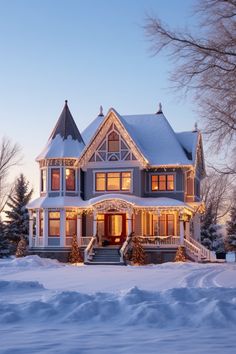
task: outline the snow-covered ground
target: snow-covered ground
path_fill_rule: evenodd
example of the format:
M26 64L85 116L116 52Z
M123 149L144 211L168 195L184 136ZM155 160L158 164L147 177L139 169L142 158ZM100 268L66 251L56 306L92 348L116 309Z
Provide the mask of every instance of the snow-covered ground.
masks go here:
M235 353L236 341L235 335L236 325L236 264L167 263L160 265L140 267L65 265L52 260L42 259L36 256L30 256L20 259L0 260L0 354L11 354L57 353L70 354L93 354L106 353L147 354L151 353L172 354L178 353L195 354L231 354Z

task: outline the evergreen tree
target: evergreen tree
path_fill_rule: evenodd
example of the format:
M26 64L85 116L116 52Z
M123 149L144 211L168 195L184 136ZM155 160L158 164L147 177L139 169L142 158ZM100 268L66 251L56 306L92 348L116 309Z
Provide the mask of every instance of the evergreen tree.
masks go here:
M184 262L186 261L185 250L184 246L179 246L177 250L175 258L175 262Z
M5 236L4 230L5 228L3 223L0 219L0 258L4 257L9 255L9 242Z
M33 192L33 190L29 188L29 183L22 173L16 181L13 193L9 198L7 205L7 209L10 209L5 212L7 216L8 220L6 224L6 235L10 242L14 250L20 240L21 236L28 238L29 228L29 218L28 211L26 207L30 200Z
M236 202L235 205L231 208L230 213L230 219L227 223L227 235L228 235L226 239L226 249L230 251L236 251Z
M75 235L73 235L71 251L69 255L69 262L72 263L82 263L83 261L83 259L80 253L79 247L78 245L77 236Z
M220 226L215 223L215 216L213 212L213 208L212 204L209 204L202 222L201 231L201 243L207 248L212 251L221 252L225 251L224 250L223 236L220 232Z
M26 240L22 235L21 238L17 245L16 256L17 257L25 257L27 254L27 242Z
M145 252L139 237L134 236L132 237L131 248L131 260L132 264L137 265L144 265L145 263Z

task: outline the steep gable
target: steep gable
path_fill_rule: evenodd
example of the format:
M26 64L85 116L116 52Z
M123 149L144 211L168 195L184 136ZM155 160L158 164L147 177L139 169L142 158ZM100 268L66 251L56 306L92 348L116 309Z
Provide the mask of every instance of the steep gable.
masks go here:
M143 166L141 167L146 167L148 162L144 155L141 152L135 142L130 135L122 123L120 115L113 109L110 109L107 115L103 120L96 132L92 135L92 130L90 125L90 130L91 131L87 130L87 139L90 134L90 141L81 157L80 162L82 166L86 165L89 162L101 162L99 161L107 162L111 161L115 163L119 161L137 161Z

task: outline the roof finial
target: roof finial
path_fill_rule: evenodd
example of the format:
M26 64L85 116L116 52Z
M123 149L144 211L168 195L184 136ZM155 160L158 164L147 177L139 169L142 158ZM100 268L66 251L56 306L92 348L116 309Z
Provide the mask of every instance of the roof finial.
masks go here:
M99 114L98 116L104 116L103 112L103 108L102 105L100 105Z
M197 132L198 130L198 126L197 122L195 122L193 132Z
M163 113L162 110L162 105L163 104L159 103L159 108L157 112L155 113L158 114L162 114Z
M66 98L65 103L66 106L68 102L68 101Z

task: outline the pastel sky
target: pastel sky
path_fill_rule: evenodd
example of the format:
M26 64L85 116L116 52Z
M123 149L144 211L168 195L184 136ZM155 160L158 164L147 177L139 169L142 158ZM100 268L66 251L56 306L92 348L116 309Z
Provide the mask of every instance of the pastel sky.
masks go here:
M191 15L193 0L39 0L0 0L0 44L1 48L0 65L0 136L6 136L21 145L24 157L21 165L11 174L11 178L23 171L34 187L36 194L38 190L38 169L35 158L42 150L59 116L64 104L64 100L68 99L69 107L80 130L84 129L89 122L95 118L99 110L99 106L103 105L105 113L112 106L121 114L150 113L157 111L158 103L162 102L164 113L176 131L191 130L198 119L194 103L185 99L179 100L175 93L169 89L168 72L172 70L172 65L164 54L155 57L151 56L148 42L142 27L147 13L155 13L173 27L179 28L188 26L194 30L195 21Z

